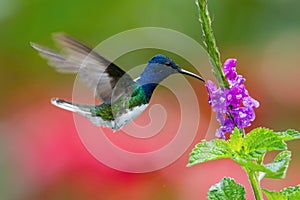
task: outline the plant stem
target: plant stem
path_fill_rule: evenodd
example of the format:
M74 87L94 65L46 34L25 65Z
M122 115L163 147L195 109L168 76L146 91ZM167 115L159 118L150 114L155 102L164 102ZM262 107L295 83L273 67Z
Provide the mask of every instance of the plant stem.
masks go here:
M227 80L223 72L222 68L222 64L220 58L220 54L217 47L211 24L211 20L208 9L208 5L207 0L196 0L196 3L199 9L199 19L201 24L202 30L202 34L203 40L206 50L210 57L210 61L213 67L213 73L215 76L221 87L229 88L229 85Z
M246 136L245 130L243 129L239 129L241 134L243 138Z
M263 200L263 198L260 188L260 184L257 177L255 172L253 172L247 168L244 168L247 174L251 184L254 195L256 200Z

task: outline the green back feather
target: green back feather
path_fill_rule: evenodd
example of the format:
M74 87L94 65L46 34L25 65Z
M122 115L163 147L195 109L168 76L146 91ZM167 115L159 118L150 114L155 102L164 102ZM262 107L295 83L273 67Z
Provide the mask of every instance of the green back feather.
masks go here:
M117 115L127 112L129 108L131 111L134 107L149 103L149 99L146 96L142 87L138 86L133 92L130 98L122 97L116 102L115 103L111 105L107 103L104 103L100 105L91 108L92 115L101 117L104 120L110 121L114 120L114 116Z

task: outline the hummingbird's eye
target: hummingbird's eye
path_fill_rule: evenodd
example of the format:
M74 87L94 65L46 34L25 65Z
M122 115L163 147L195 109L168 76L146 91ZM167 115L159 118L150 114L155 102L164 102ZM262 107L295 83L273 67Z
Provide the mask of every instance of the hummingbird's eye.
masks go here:
M170 66L172 64L168 61L164 63L165 65Z

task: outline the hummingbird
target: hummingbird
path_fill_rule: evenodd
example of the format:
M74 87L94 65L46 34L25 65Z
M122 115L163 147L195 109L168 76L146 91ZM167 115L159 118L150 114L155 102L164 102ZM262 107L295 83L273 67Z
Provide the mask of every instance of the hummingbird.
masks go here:
M51 99L52 104L60 108L77 113L87 118L96 126L109 127L115 131L132 121L142 113L148 106L153 93L159 83L171 75L178 73L187 75L205 82L202 77L183 69L172 60L164 55L157 54L149 60L144 70L138 78L134 79L118 66L101 55L85 44L70 36L64 33L55 33L53 38L57 45L61 48L62 52L55 51L34 43L30 43L33 48L39 52L40 56L48 60L48 64L53 67L59 72L66 73L77 73L80 79L90 86L102 104L98 105L89 105L70 102L62 99L56 98Z

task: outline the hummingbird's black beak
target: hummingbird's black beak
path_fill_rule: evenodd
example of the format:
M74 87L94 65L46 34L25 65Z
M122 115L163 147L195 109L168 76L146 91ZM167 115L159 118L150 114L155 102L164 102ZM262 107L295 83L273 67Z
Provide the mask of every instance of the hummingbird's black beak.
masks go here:
M206 81L201 77L193 73L180 68L179 70L178 68L178 71L179 73L187 75L198 79L204 82Z

